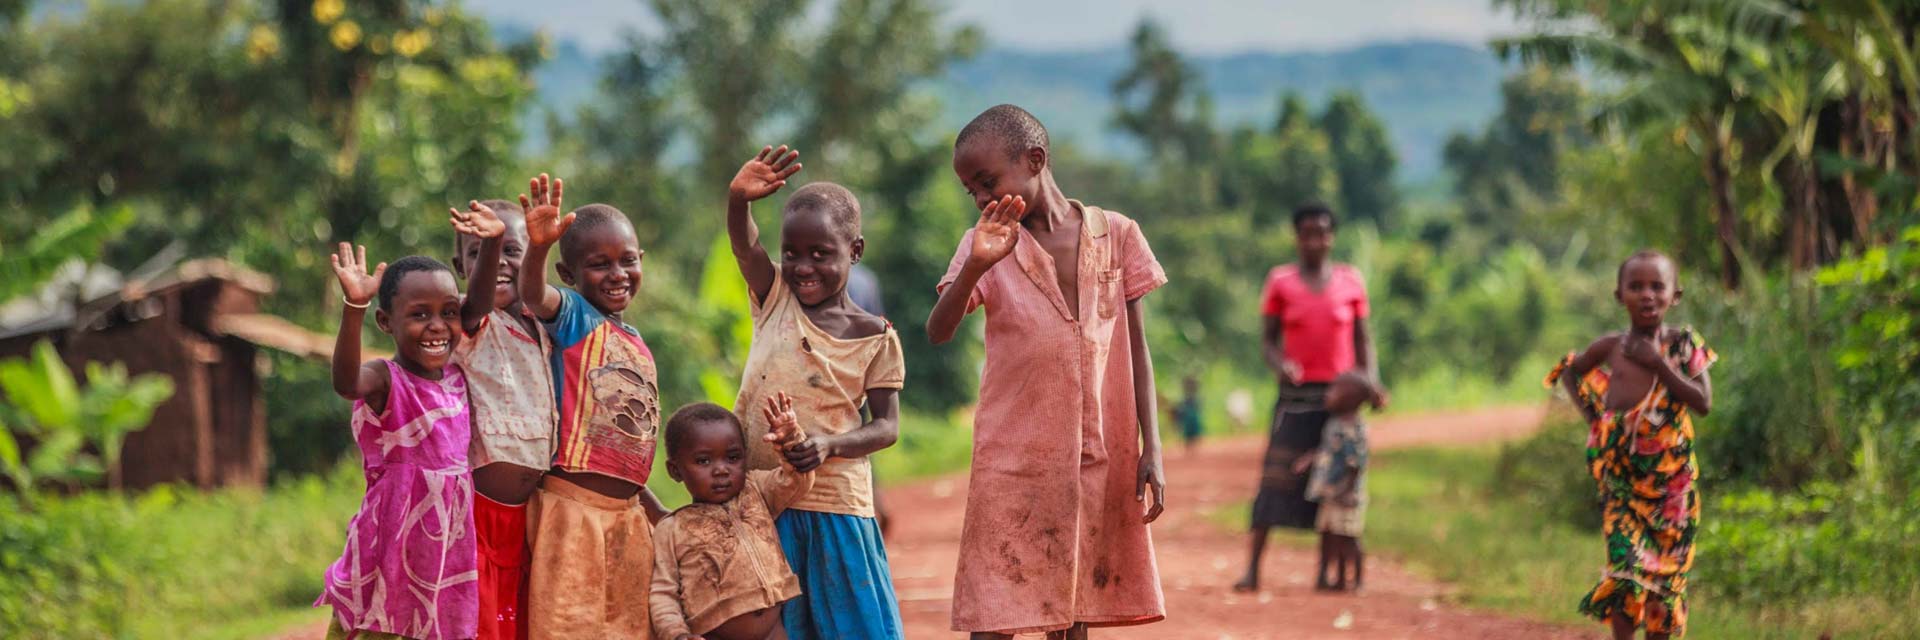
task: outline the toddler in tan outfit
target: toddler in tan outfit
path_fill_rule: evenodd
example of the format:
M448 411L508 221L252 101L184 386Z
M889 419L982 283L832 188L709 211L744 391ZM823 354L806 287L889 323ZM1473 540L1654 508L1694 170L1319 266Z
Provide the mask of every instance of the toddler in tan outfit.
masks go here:
M667 422L665 436L668 474L686 486L694 501L661 521L654 530L655 564L649 603L656 637L666 640L760 640L786 637L781 626L781 604L801 594L800 582L789 568L774 527L774 517L807 494L815 479L812 468L802 472L784 465L768 470L746 470L746 439L739 419L729 410L707 402L682 407ZM778 448L793 446L805 438L785 393L768 399L762 411L771 428L764 438Z

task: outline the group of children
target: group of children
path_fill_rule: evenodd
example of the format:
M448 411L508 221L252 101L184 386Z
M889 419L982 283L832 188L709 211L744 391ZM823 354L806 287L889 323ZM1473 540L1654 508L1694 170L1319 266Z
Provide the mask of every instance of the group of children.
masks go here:
M778 192L801 167L797 151L763 148L730 182L726 218L732 254L749 288L754 332L734 410L707 403L687 404L662 422L656 362L637 328L622 318L641 288L643 253L625 213L602 203L562 212L563 182L536 177L518 203L478 200L449 213L458 240L452 266L414 255L369 269L365 251L342 242L331 261L344 296L333 361L334 389L354 403L351 432L364 459L366 494L316 605L334 608L328 638L708 638L900 638L902 627L875 512L869 456L896 441L904 362L893 325L850 301L846 283L865 250L859 203L843 186L817 182L796 190L783 210L778 260L763 246L750 204ZM1002 104L977 116L956 137L952 169L983 214L959 242L926 327L935 343L951 340L964 316L985 309L985 351L969 490L953 597L953 628L980 640L1036 632L1083 639L1089 627L1151 623L1166 615L1148 526L1164 509L1164 482L1150 357L1139 299L1168 281L1134 220L1066 198L1054 180L1047 130L1029 112ZM1632 327L1565 359L1548 380L1566 385L1592 424L1588 461L1605 499L1610 571L1581 606L1626 637L1642 626L1652 638L1682 631L1698 506L1690 413L1709 410L1713 353L1691 330L1667 327L1663 317L1680 295L1671 259L1646 251L1621 264L1617 294ZM1374 376L1353 371L1335 378L1326 390L1327 436L1313 456L1295 462L1319 508L1322 586L1358 586L1367 442L1359 408L1382 399ZM670 477L686 485L693 502L671 512L647 489L659 439ZM361 325L376 302L375 323L394 340L394 357L361 362ZM1198 432L1192 382L1176 415L1190 439ZM567 289L548 285L548 253L561 252L553 269Z
M364 249L341 243L332 263L344 297L333 362L335 390L354 403L352 432L364 460L367 492L316 605L333 607L328 638L752 638L900 638L902 627L875 512L869 455L895 443L905 362L894 326L850 301L846 282L865 249L859 203L843 186L820 182L796 189L784 207L777 260L761 242L750 204L778 192L801 167L796 150L763 148L729 184L726 222L734 258L748 286L754 331L734 411L704 402L684 406L663 421L656 362L638 330L622 317L641 289L643 253L626 214L604 203L563 210L563 181L539 175L519 201L474 201L449 213L457 239L452 265L415 255L370 268ZM1162 511L1164 483L1154 419L1152 376L1137 299L1167 280L1131 219L1065 199L1053 181L1044 127L1026 111L1005 104L985 112L958 135L954 168L984 214L959 247L928 326L938 341L951 337L965 313L986 308L987 360L977 424L973 478L955 594L954 627L986 638L1036 630L1084 638L1086 625L1143 624L1165 615L1146 526ZM686 486L693 503L670 512L647 487L658 439L669 475ZM393 358L361 362L361 324L375 303L375 324L395 341ZM560 288L548 284L548 254L557 246Z

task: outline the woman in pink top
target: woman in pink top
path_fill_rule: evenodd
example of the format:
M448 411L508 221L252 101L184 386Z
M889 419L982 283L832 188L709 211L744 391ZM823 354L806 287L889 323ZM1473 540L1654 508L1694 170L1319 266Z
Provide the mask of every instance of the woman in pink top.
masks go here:
M1358 368L1377 381L1377 371L1367 322L1369 308L1364 280L1357 268L1328 261L1336 226L1333 212L1324 205L1310 202L1292 213L1299 262L1274 268L1268 277L1262 297L1264 359L1279 379L1279 391L1259 491L1252 508L1251 558L1245 577L1234 586L1237 591L1258 590L1260 562L1269 531L1276 526L1312 530L1318 506L1305 498L1306 474L1293 471L1296 458L1313 453L1320 445L1328 414L1323 405L1328 384L1340 374Z

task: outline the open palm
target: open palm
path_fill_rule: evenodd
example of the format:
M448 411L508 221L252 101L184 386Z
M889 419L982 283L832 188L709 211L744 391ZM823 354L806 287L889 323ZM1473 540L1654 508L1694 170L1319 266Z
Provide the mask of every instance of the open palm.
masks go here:
M343 242L338 245L337 253L331 256L332 267L341 285L344 297L348 303L357 306L365 304L376 296L381 278L388 265L382 262L369 273L366 266L365 246L358 246L356 255L354 244Z
M776 192L785 185L787 179L803 167L797 160L799 152L783 145L777 148L765 147L756 156L743 165L729 185L729 191L732 196L750 201L764 198Z
M550 245L557 242L574 220L574 213L561 214L563 186L563 180L553 179L544 173L529 181L531 195L521 194L520 199L525 215L529 242L534 245Z
M982 215L975 227L971 250L972 258L983 265L990 266L1009 256L1018 240L1018 227L1020 218L1025 214L1026 205L1023 198L1016 196L1008 196L990 203L983 209Z

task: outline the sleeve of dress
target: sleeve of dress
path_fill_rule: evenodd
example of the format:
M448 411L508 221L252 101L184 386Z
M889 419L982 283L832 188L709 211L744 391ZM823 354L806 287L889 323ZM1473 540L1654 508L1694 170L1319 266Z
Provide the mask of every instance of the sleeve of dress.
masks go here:
M1356 320L1365 319L1370 316L1370 304L1366 282L1362 273L1356 268L1350 268L1356 290L1353 306L1353 315Z
M681 600L680 582L676 548L674 544L674 529L669 521L663 521L654 536L654 565L648 601L652 626L657 637L670 639L682 634L690 634Z
M750 286L741 281L748 299L750 316L754 326L758 327L767 316L770 310L777 305L781 297L786 294L784 279L780 274L781 265L774 263L774 277L767 294L766 299L762 300L755 299Z
M798 473L790 466L783 462L773 469L749 471L749 486L754 487L771 515L777 516L808 493L814 484L815 472Z
M561 299L559 307L553 319L542 323L555 344L555 349L565 349L577 343L598 326L599 321L603 318L580 293L570 288L559 288Z
M970 256L974 231L969 229L962 237L946 272L936 286L936 293L944 293L945 289L956 282L967 260ZM970 313L987 303L989 296L989 284L984 275L976 284L974 291L969 296L965 312Z
M1718 359L1717 353L1711 349L1697 331L1690 327L1685 330L1685 344L1689 347L1683 355L1680 368L1682 373L1689 378L1696 378L1707 371Z
M884 344L870 363L864 375L864 389L901 389L904 385L904 359L902 346L894 328L889 326L885 333Z
M1281 294L1280 281L1280 269L1276 268L1269 273L1264 284L1261 298L1261 312L1263 316L1277 318L1284 317L1285 307L1285 300Z
M1114 221L1120 223L1109 226L1121 235L1117 239L1117 256L1122 273L1122 286L1125 299L1129 301L1138 299L1167 283L1168 279L1161 264L1156 259L1147 241L1136 222L1115 214Z

